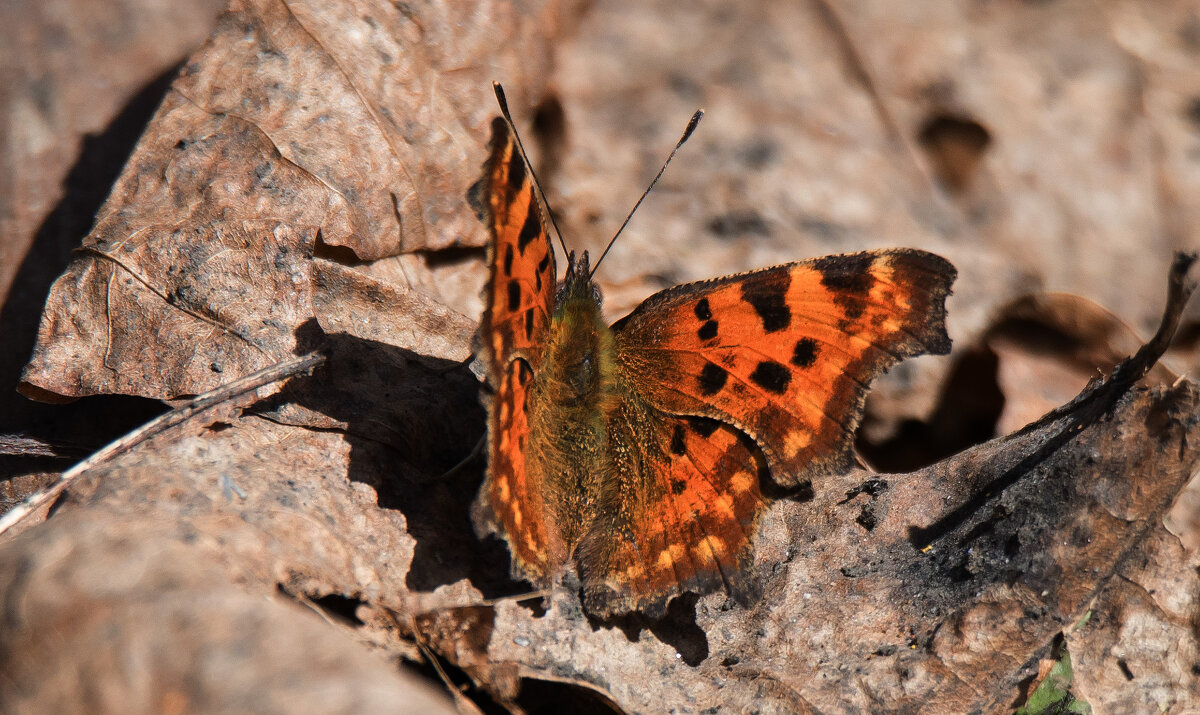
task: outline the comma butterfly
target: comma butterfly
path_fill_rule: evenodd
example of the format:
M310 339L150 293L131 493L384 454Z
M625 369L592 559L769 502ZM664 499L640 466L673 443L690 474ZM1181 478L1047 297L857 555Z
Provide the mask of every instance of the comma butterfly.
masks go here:
M679 286L658 292L610 327L601 316L601 293L591 277L588 254L568 253L564 280L556 282L555 257L535 182L506 115L493 121L489 161L472 195L490 231L485 309L475 346L487 373L488 471L475 510L477 528L499 534L510 546L515 574L543 586L576 565L586 610L602 618L635 611L660 618L669 599L683 592L707 593L722 587L743 605L752 602L758 591L752 568L752 541L757 519L767 504L761 479L788 488L848 466L869 380L908 355L948 353L944 303L957 270L940 256L913 249L881 250L817 258Z

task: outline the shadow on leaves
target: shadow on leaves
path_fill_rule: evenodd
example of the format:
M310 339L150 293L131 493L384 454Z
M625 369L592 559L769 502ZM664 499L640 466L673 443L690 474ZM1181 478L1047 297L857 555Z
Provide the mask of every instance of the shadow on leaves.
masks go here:
M342 333L325 335L311 320L298 330L300 352L319 348L328 359L309 379L293 380L279 394L256 406L253 412L280 422L343 431L350 446L349 479L372 486L381 508L399 510L405 517L408 533L417 541L406 585L414 591L426 591L467 578L489 598L529 590L509 577L509 556L505 545L493 539L479 540L470 520L471 506L483 477L484 461L481 457L450 473L451 469L470 453L484 433L484 412L477 399L478 383L465 365L421 355L412 351Z

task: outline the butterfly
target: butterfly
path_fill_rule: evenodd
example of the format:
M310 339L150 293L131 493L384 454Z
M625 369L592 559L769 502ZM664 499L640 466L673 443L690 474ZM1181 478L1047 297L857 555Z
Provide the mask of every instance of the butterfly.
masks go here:
M753 603L759 591L753 572L753 538L758 518L769 503L763 484L792 488L849 465L869 381L905 356L948 353L944 303L957 272L944 258L916 249L892 249L823 257L677 286L654 294L610 327L603 318L601 292L592 278L588 254L568 253L564 278L556 282L556 260L538 190L506 113L492 122L489 160L471 196L490 233L485 309L474 345L486 376L488 470L473 512L478 532L499 534L510 546L514 575L546 587L576 567L584 609L603 619L636 611L658 619L671 598L685 592L705 594L722 588L743 606Z

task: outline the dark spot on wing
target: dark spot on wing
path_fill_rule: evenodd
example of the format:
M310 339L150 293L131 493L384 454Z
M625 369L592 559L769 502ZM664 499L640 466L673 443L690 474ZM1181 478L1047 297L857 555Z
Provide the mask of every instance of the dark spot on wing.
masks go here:
M798 340L795 346L791 362L794 365L801 368L808 368L814 363L818 352L818 346L815 340L806 337Z
M718 332L718 321L712 320L707 320L698 330L698 337L703 341L711 340L717 336Z
M712 395L717 393L725 386L728 376L727 371L718 365L711 363L707 363L700 373L699 380L699 387L703 395Z
M670 446L670 451L677 456L682 456L686 454L683 430L682 425L676 424L673 430Z
M523 256L527 246L541 234L541 226L537 208L537 199L531 192L527 215L521 229L518 239L518 249Z
M512 266L514 258L514 255L511 244L505 245L504 266L504 275L507 277L511 277L512 273Z
M859 298L846 296L838 299L838 303L843 309L847 323L856 320L861 317L865 310L865 302Z
M835 302L843 309L846 323L856 320L865 312L865 300L875 282L875 278L870 272L876 257L868 253L826 257L815 260L812 264L815 269L822 274L822 285L836 293Z
M511 148L512 156L509 165L508 178L507 176L510 194L514 196L519 193L523 186L526 176L526 168L524 162L514 144Z
M686 489L686 483L682 480L673 480L671 484L671 490L674 495L678 495L683 493Z
M694 312L698 320L703 321L708 321L712 319L711 309L707 298L702 298L694 305Z
M777 394L783 394L789 385L791 376L789 370L784 366L776 362L768 360L760 362L750 376L750 380L767 391Z
M532 339L532 335L534 324L534 308L528 308L525 313L525 328L526 338L530 340Z
M703 418L689 418L689 426L692 431L702 438L708 438L716 431L720 423L714 420Z
M769 333L779 331L788 327L791 322L791 312L785 301L791 280L790 274L786 269L763 276L750 279L742 283L742 298L752 306L763 322L764 330Z
M551 248L547 244L545 256L542 256L538 263L538 290L541 290L542 282L542 275L546 275L545 280L549 282L553 287L554 281L554 276L548 275L550 271L550 256Z
M866 297L876 280L870 271L876 257L868 253L841 256L830 256L817 259L812 262L813 268L822 274L822 285L831 290Z
M509 312L514 312L520 307L521 301L521 289L518 281L514 280L510 280L507 285L508 305Z

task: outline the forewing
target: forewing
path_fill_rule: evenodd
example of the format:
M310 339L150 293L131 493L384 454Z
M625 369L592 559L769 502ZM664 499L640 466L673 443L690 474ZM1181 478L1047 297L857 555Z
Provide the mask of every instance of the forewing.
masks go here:
M750 435L764 452L774 480L787 486L847 466L869 381L902 358L922 353L946 354L951 344L945 330L945 299L957 271L937 255L909 248L825 257L677 287L655 294L615 325L618 368L648 403L668 413L705 416L732 424Z
M512 358L521 356L538 365L546 327L550 321L555 288L555 260L541 206L534 188L532 175L519 152L507 123L503 118L496 118L492 125L491 155L485 169L481 195L477 199L484 209L484 220L488 223L492 238L488 245L489 279L483 294L485 308L477 340L479 351L491 376L497 376Z
M598 519L576 550L587 611L604 617L637 610L652 618L662 616L668 599L685 591L703 594L723 588L740 603L749 604L758 592L752 572L752 540L756 519L766 504L759 490L760 471L765 468L761 454L750 440L728 426L703 418L675 417L627 404L609 424L614 442L622 446L613 451L614 474L598 505Z
M475 198L492 233L488 248L489 279L484 292L485 311L475 343L493 393L488 397L488 473L474 518L480 531L496 532L509 542L517 571L536 582L546 579L551 564L560 563L566 558L551 526L544 521L543 482L539 465L528 453L530 427L528 386L539 363L552 308L555 285L554 257L533 183L533 177L516 146L506 120L497 117L492 126L491 154Z

